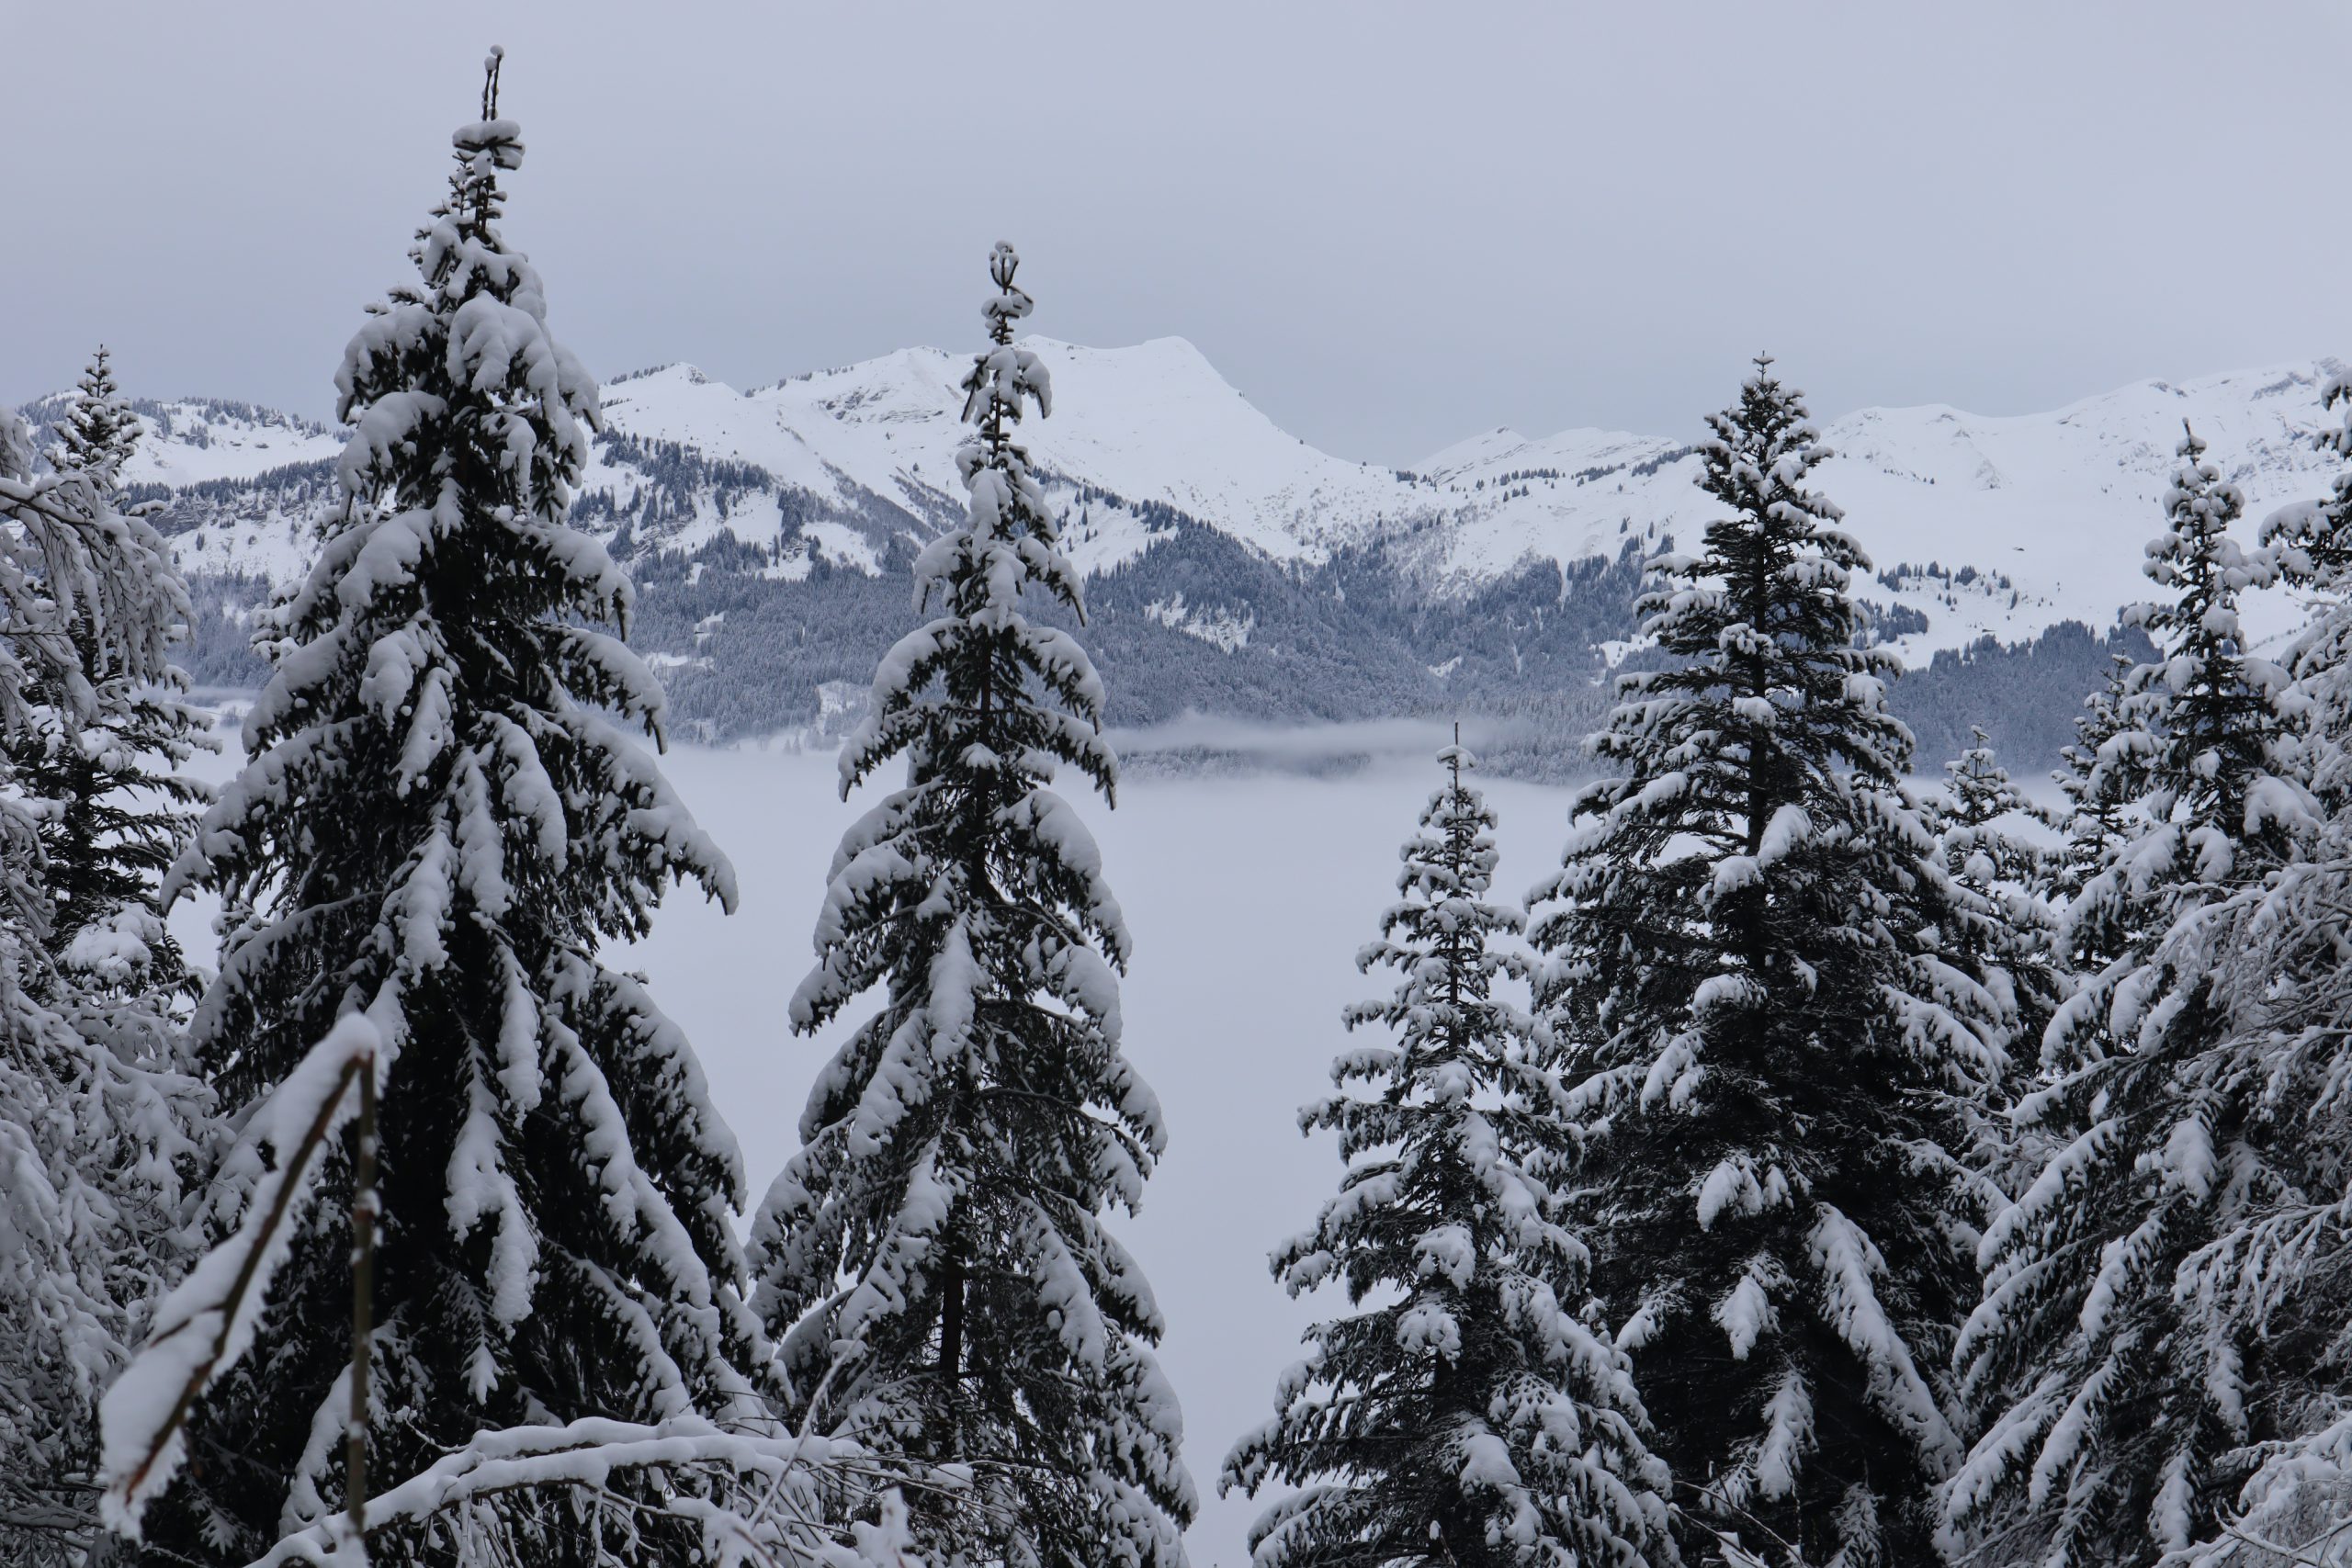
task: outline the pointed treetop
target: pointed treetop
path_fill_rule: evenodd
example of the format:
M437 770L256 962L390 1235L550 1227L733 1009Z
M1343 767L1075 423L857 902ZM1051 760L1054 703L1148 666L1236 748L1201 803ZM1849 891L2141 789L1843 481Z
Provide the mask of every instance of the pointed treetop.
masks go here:
M498 118L498 98L503 55L503 46L493 46L484 60L484 83L480 104L481 119L458 128L452 140L461 155L460 188L481 215L487 215L498 197L494 183L494 171L519 169L524 150L517 123Z
M1477 767L1477 758L1462 745L1460 722L1456 719L1453 726L1453 742L1437 754L1437 760L1449 770L1452 792L1458 794L1463 790L1463 773Z
M142 433L139 419L129 408L110 370L110 352L103 344L97 347L77 384L75 400L68 415L56 429L59 446L51 454L52 464L61 470L70 469L96 480L105 489L111 490L119 483L120 470L130 458Z
M2219 467L2203 460L2209 446L2184 418L2184 438L2176 450L2181 461L2162 502L2172 526L2148 547L2151 558L2143 569L2150 577L2169 586L2179 585L2178 572L2169 575L2159 562L2177 557L2189 540L2208 541L2227 581L2218 585L2232 591L2263 584L2274 566L2267 554L2250 556L2225 542L2227 527L2241 514L2245 500L2239 487L2226 481Z
M2188 419L2182 419L2184 436L2176 452L2182 462L2163 502L2167 513L2177 513L2185 505L2198 533L2221 534L2241 513L2245 500L2238 487L2226 481L2219 466L2204 461L2209 444L2198 435ZM2257 586L2250 578L2237 586ZM2166 537L2178 536L2177 529Z
M1034 299L1012 283L1020 260L1012 244L1000 241L989 253L989 274L999 291L984 300L983 318L989 326L990 346L979 354L961 385L967 395L963 421L981 427L978 443L964 449L973 455L972 465L1002 468L1012 458L1025 475L1027 456L1009 440L1007 424L1022 420L1025 402L1034 399L1040 418L1051 415L1051 378L1035 352L1012 347L1013 323L1034 310ZM1035 493L1028 496L1034 523L1050 536L1057 532L1033 479L1023 479Z
M1751 373L1741 381L1739 396L1732 405L1704 417L1716 440L1709 444L1750 452L1750 459L1760 465L1752 482L1795 491L1796 480L1834 454L1820 443L1820 432L1812 420L1804 389L1781 380L1773 371L1778 360L1766 350L1751 357ZM1843 514L1824 498L1808 493L1804 509L1832 522ZM1772 450L1768 457L1758 446Z
M989 275L1001 292L984 302L983 316L989 326L991 340L1000 345L1012 343L1014 322L1031 313L1034 308L1034 299L1013 284L1021 258L1011 243L1000 241L992 248L989 259Z

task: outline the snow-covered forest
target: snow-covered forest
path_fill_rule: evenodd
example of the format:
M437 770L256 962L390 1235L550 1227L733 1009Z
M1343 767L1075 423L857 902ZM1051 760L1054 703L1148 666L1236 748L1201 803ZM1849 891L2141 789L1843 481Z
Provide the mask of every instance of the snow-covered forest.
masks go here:
M692 590L711 562L634 538L609 481L687 458L616 440L606 388L554 336L542 276L503 232L530 187L496 50L399 283L358 314L334 375L337 425L277 428L308 451L281 564L230 592L219 554L252 538L137 475L164 426L96 348L77 386L0 427L0 1562L51 1568L415 1564L422 1568L2352 1568L2352 375L2289 378L2296 445L2253 502L2191 413L2128 541L2065 540L2075 581L2138 584L2112 631L2070 625L2017 577L1894 560L1783 362L1735 367L1688 446L1621 451L1606 472L1676 486L1674 508L1442 607L1381 600L1380 551L1504 549L1558 472L1505 441L1435 475L1332 476L1325 504L1469 484L1485 534L1419 527L1247 560L1274 593L1373 602L1388 666L1362 671L1338 619L1234 685L1396 679L1484 722L1408 735L1419 755L1340 779L1169 776L1224 748L1204 730L1124 779L1118 721L1175 717L1173 700L1121 709L1118 676L1206 683L1259 625L1215 601L1149 598L1100 665L1091 596L1139 598L1103 561L1126 529L1211 583L1245 558L1168 506L1081 484L1035 454L1091 384L1006 243L972 258L973 344L940 378L957 439L899 473L898 574L850 570L865 536L812 513L799 557L750 551L741 581L842 581L857 615L893 617L845 698L785 598L669 627L686 638L791 637L793 657L727 667L647 647L639 578ZM702 679L710 708L813 722L783 751L683 747L669 683ZM1929 611L1973 596L2016 641L1927 649ZM1905 656L1946 655L1932 706L1902 708ZM1574 727L1574 767L1503 719Z

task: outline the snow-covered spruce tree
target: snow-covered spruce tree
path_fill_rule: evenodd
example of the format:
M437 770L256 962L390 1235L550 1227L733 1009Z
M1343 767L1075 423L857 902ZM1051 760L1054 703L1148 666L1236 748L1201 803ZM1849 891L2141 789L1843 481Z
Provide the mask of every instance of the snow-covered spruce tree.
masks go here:
M10 736L8 747L18 787L48 803L41 830L46 885L53 902L51 953L87 995L94 1021L122 1022L125 1009L146 1014L170 1009L192 986L187 965L154 908L156 884L187 840L209 790L180 770L198 750L216 750L207 716L187 702L185 673L167 665L156 675L109 663L99 628L85 613L76 616L73 666L35 682L43 722ZM142 429L115 384L103 345L86 367L51 459L55 471L82 479L95 505L118 513L124 511L120 470L135 448ZM163 614L185 605L185 590L167 554L149 552ZM77 678L89 687L86 702L76 704L66 687Z
M251 1113L346 1013L370 1020L385 1049L369 1466L386 1485L418 1472L488 1428L604 1417L729 1416L748 1405L753 1343L729 1213L742 1201L738 1157L687 1043L638 979L600 963L604 943L641 934L670 881L687 877L731 906L732 874L614 713L660 737L660 687L606 626L626 632L631 589L602 547L564 521L598 411L594 382L548 334L539 277L499 236L500 174L521 164L518 127L496 116L494 54L480 121L459 128L448 197L417 235L415 282L395 289L347 346L337 379L341 414L354 424L319 562L284 607L273 676L245 725L252 762L222 792L165 889L216 888L226 903L221 967L192 1025L200 1064L243 1130L208 1201L216 1226L233 1224L263 1159ZM187 1472L149 1516L148 1538L159 1561L239 1563L339 1506L345 1364L350 1343L350 1162L338 1151L282 1266L251 1358L216 1383L191 1430ZM685 1562L698 1540L683 1522L501 1493L422 1531L377 1539L376 1562Z
M1973 745L1947 765L1946 799L1935 804L1933 820L1939 859L1950 880L1992 918L1960 920L1940 952L1980 981L2002 1001L2015 1038L2027 1046L2027 1059L2070 987L2056 950L2057 913L2041 895L2061 874L2061 855L2021 832L2030 824L2056 829L2060 821L2025 795L2001 766L1983 728L1972 729Z
M1258 1568L1336 1568L1341 1564L1616 1565L1671 1562L1665 1467L1647 1452L1626 1356L1576 1314L1585 1302L1589 1257L1551 1186L1573 1135L1530 1016L1496 993L1498 982L1527 978L1530 964L1510 946L1524 921L1487 900L1496 860L1493 812L1463 776L1474 760L1457 744L1440 754L1450 773L1402 849L1401 895L1357 964L1399 974L1392 997L1348 1009L1347 1026L1387 1025L1397 1042L1350 1049L1334 1061L1336 1093L1303 1111L1302 1129L1336 1131L1349 1172L1315 1225L1274 1253L1274 1274L1295 1296L1337 1280L1358 1310L1309 1329L1309 1356L1280 1380L1274 1419L1238 1444L1221 1483L1252 1493L1272 1480L1301 1488L1275 1502L1250 1532Z
M120 472L135 450L141 432L140 423L123 398L111 369L109 349L100 344L78 382L74 400L64 422L56 430L61 448L54 463L56 468L87 474L104 471L119 481Z
M2011 1053L2004 1077L1985 1100L1962 1100L1962 1108L1974 1128L1968 1163L2004 1194L2018 1190L2037 1174L2052 1151L2048 1128L2020 1126L2020 1115L2040 1086L2038 1043L2075 981L2058 947L2059 911L2046 895L2063 871L2063 854L2021 834L2029 823L2055 829L2059 819L2030 800L2003 770L1983 729L1974 728L1972 746L1946 765L1946 788L1926 803L1942 871L1964 896L1964 908L1937 948L1943 959L1983 985L1996 999L2018 1050Z
M2228 537L2241 502L2189 433L2165 503L2168 529L2149 546L2148 575L2174 596L2133 614L2159 642L2160 659L2132 672L2125 705L2134 728L2100 745L2101 759L2130 759L2145 783L2130 838L2086 884L2065 921L2076 952L2120 939L2124 949L2061 1006L2044 1039L2044 1065L2062 1076L2033 1102L2057 1145L2041 1173L1985 1233L1984 1294L1955 1350L1984 1432L1949 1495L1950 1549L1989 1564L2031 1560L2059 1568L2147 1561L2209 1535L2239 1475L2257 1335L2199 1298L2194 1260L2291 1178L2269 1166L2265 1102L2280 1084L2226 1048L2231 1019L2198 935L2238 893L2266 886L2318 825L2315 802L2291 777L2300 755L2285 671L2243 649L2236 615L2239 592L2268 580L2271 565Z
M1930 1561L1934 1488L1961 1458L1944 1373L1952 1330L1974 1296L1971 1219L1991 1204L1963 1163L1968 1100L1998 1077L2004 1060L1997 998L1934 948L1986 912L1943 875L1931 835L1898 785L1910 739L1883 705L1891 654L1860 648L1849 578L1868 562L1805 477L1826 455L1797 394L1760 359L1734 407L1712 416L1701 486L1722 509L1697 554L1660 556L1644 608L1663 667L1621 679L1622 700L1593 747L1623 771L1579 792L1563 871L1533 891L1535 946L1549 957L1537 991L1589 1132L1580 1216L1595 1247L1593 1282L1623 1346L1701 1549L1719 1530L1768 1555L1798 1551L1811 1562L1908 1564Z
M2307 705L2306 781L2328 807L2328 820L2296 861L2199 918L2177 922L2160 958L2168 974L2205 984L2213 1037L2199 1075L2211 1084L2252 1084L2230 1174L2233 1188L2209 1238L2178 1265L2174 1295L2194 1313L2200 1337L2253 1348L2241 1371L2246 1444L2218 1468L2251 1476L2225 1504L2224 1521L2176 1560L2181 1568L2261 1568L2284 1561L2337 1568L2352 1564L2352 1371L2344 1335L2352 1315L2352 1238L2344 1193L2352 1189L2352 1050L2346 1046L2352 996L2352 550L2342 526L2352 518L2352 470L2327 501L2282 510L2265 527L2288 577L2314 594L2314 615L2293 653L2298 693ZM2329 387L2325 405L2343 405L2347 423L2324 436L2322 446L2352 458L2352 383Z
M2075 719L2076 740L2062 750L2063 767L2051 774L2068 802L2062 815L2064 845L2047 863L2044 896L2063 916L2093 880L2106 871L2132 839L2137 802L2145 790L2144 771L2155 742L2134 716L2128 694L2133 661L2127 654L2112 654L2109 675L2102 689L2085 697L2085 711ZM2118 923L2129 911L2109 908L2100 919L2080 917L2065 921L2064 963L2073 974L2098 973L2131 947L2138 934Z
M51 462L60 494L120 538L105 569L140 580L121 604L139 605L144 624L108 626L104 595L85 595L55 615L71 629L28 666L23 722L0 728L10 789L38 806L37 852L22 873L45 904L44 957L26 981L76 1043L47 1047L58 1089L56 1156L102 1204L85 1204L74 1219L112 1259L90 1282L103 1293L88 1328L92 1363L116 1367L142 1335L151 1307L192 1256L181 1200L208 1126L208 1102L187 1070L183 1025L198 985L163 919L156 895L162 874L189 840L206 787L179 770L198 750L215 750L206 716L185 700L185 674L145 652L184 625L187 591L160 539L123 503L119 472L141 434L100 349L85 372ZM97 1434L84 1390L60 1430L74 1474L86 1475ZM81 1534L96 1520L96 1491L79 1483L67 1495Z
M2185 427L2180 467L2165 497L2168 529L2147 545L2149 578L2172 597L2135 607L2126 617L2155 639L2164 657L2132 672L2126 697L2157 741L2148 759L2143 807L2156 828L2131 850L2135 883L2158 884L2165 874L2145 862L2158 849L2177 859L2183 884L2245 884L2287 856L2300 810L2280 781L2295 769L2296 705L2283 702L2289 672L2245 647L2237 609L2243 592L2275 582L2278 570L2271 554L2244 549L2227 532L2242 514L2243 496L2203 455L2207 445Z
M2152 1011L2177 1009L2202 1048L2176 1057L2161 1097L2126 1092L2125 1111L2157 1101L2108 1161L2138 1156L2143 1169L2129 1231L2104 1242L2102 1275L2079 1313L2092 1340L2111 1322L2116 1354L2088 1379L2075 1381L2072 1357L2012 1412L2018 1441L2049 1473L2045 1509L2011 1538L2036 1544L2052 1514L2075 1562L2117 1562L2103 1540L2125 1533L2172 1568L2266 1568L2288 1562L2341 1568L2352 1563L2352 1376L2344 1333L2352 1317L2352 1234L2345 1194L2352 1186L2352 1048L2346 1046L2352 1003L2352 819L2339 813L2306 852L2276 874L2176 922L2157 948ZM2120 1530L2075 1527L2075 1496L2096 1505L2100 1493L2146 1512ZM2036 1427L2061 1398L2067 1410L2035 1453ZM2124 1183L2101 1172L2086 1185L2112 1196Z
M900 756L907 782L848 831L837 853L814 941L820 960L791 1002L797 1029L816 1031L878 984L888 998L822 1074L801 1121L804 1145L769 1191L752 1235L757 1309L778 1342L796 1401L807 1402L832 1369L820 1426L882 1450L976 1468L969 1497L913 1496L917 1534L942 1561L1088 1568L1103 1562L1176 1568L1195 1496L1181 1461L1177 1403L1150 1353L1162 1322L1138 1267L1103 1224L1108 1206L1133 1209L1165 1140L1158 1102L1122 1054L1117 977L1130 942L1090 834L1047 784L1062 763L1110 795L1116 761L1098 731L1104 691L1072 637L1025 619L1019 596L1035 588L1082 614L1080 584L1014 429L1029 400L1051 412L1046 371L1012 335L1033 301L1013 284L1018 256L1001 244L990 258L989 339L963 384L974 438L958 456L970 497L968 521L928 547L915 567L918 608L936 595L939 615L899 642L876 671L871 715L841 752L843 790Z
M197 1158L206 1105L195 1081L177 1071L176 1038L167 1020L134 1006L113 1007L57 960L57 908L43 838L57 805L18 762L96 721L98 694L112 681L152 682L164 677L164 638L186 610L161 542L143 524L115 512L105 491L72 469L36 475L29 434L14 416L0 411L0 1561L38 1565L84 1562L97 1535L96 1399L141 1332L144 1314L182 1258L180 1177Z

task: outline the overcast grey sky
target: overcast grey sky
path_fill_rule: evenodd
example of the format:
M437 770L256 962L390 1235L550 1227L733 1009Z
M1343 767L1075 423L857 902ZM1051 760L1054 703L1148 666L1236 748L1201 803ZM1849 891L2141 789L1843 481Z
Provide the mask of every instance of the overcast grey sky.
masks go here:
M96 339L109 341L132 391L238 396L323 415L339 352L365 302L402 274L406 240L442 186L449 128L470 114L486 45L508 47L504 108L526 132L507 227L546 276L555 329L600 374L683 358L742 387L916 344L970 344L987 244L1001 235L1022 247L1043 333L1102 345L1182 333L1279 423L1340 454L1403 463L1487 426L1690 431L1766 344L1828 415L1866 403L1941 400L1992 413L2045 408L2143 376L2171 377L2352 350L2352 220L2337 173L2352 12L2343 2L2202 4L6 4L10 235L0 250L0 400L66 384Z

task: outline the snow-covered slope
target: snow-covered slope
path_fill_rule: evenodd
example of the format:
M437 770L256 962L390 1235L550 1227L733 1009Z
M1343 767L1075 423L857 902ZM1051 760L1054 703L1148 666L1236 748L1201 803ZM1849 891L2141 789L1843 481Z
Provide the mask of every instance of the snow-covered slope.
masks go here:
M2324 491L2334 468L2310 439L2325 421L2317 396L2339 367L2327 361L2129 387L2047 413L1988 418L1945 407L1864 410L1826 423L1824 435L1838 455L1819 473L1882 574L1865 596L1923 614L1928 628L1901 639L1909 658L1989 636L2014 642L2064 618L2101 626L2146 592L2139 546L2155 531L2184 418L2247 494L2250 525L2279 503ZM1132 502L1169 505L1276 560L1324 560L1334 547L1381 542L1428 592L1458 593L1542 558L1570 564L1700 526L1708 514L1687 438L1577 429L1534 441L1503 430L1470 438L1406 472L1342 460L1289 436L1229 386L1189 343L1170 338L1108 351L1031 339L1055 374L1057 415L1024 433L1041 468ZM606 398L615 427L761 465L783 481L839 501L860 490L922 515L952 504L960 355L911 350L738 396L683 367L616 384ZM1094 568L1127 558L1147 542L1138 524L1087 552ZM2290 614L2281 601L2254 612L2258 632L2283 627Z
M1050 367L1058 414L1023 428L1023 437L1041 469L1136 501L1164 503L1219 529L1272 559L1320 558L1331 544L1432 513L1427 498L1392 471L1328 456L1282 431L1222 378L1191 344L1174 337L1104 351L1035 337L1025 341ZM912 348L864 364L819 372L741 395L683 365L625 378L606 387L605 404L615 427L643 438L683 442L708 454L758 465L781 481L842 504L862 491L923 515L956 494L952 456L964 438L957 386L969 356Z
M1902 640L1908 658L1991 636L2012 642L2069 617L2100 627L2150 590L2140 570L2142 543L2159 530L2159 499L2174 469L2184 418L2211 444L2211 456L2246 493L2249 531L2276 505L2324 492L2335 468L2311 439L2324 422L2319 393L2341 367L2328 360L2172 383L2144 382L2045 413L1995 419L1944 407L1863 410L1826 423L1823 437L1837 455L1817 471L1818 486L1836 500L1881 574L1864 596L1921 611L1929 627ZM1693 528L1708 515L1692 486L1699 460L1675 443L1578 430L1537 442L1500 430L1446 449L1421 466L1446 496L1446 524L1429 538L1423 564L1442 581L1483 581L1533 555L1567 560L1612 550L1627 536ZM2276 599L2256 612L2256 631L2278 631L2292 612Z
M341 433L311 421L245 403L201 399L186 399L166 402L141 401L138 408L147 434L135 451L125 474L129 482L155 484L175 489L208 481L247 479L273 468L334 458L345 442Z
M1134 500L1159 502L1201 519L1273 559L1317 554L1329 534L1396 506L1399 489L1392 472L1329 457L1286 434L1228 385L1188 341L1166 337L1125 349L1097 350L1040 338L1027 341L1051 368L1057 413L1023 428L1023 437L1039 467ZM953 479L952 454L963 438L957 385L969 358L914 349L877 361L804 377L752 395L870 490L910 482L936 489Z
M1535 440L1501 429L1466 439L1407 472L1339 459L1284 433L1229 385L1189 343L1170 337L1114 350L1029 339L1052 369L1057 413L1024 431L1037 463L1077 501L1075 554L1094 573L1130 560L1169 536L1168 508L1275 563L1320 563L1338 547L1380 545L1420 595L1458 597L1533 561L1577 562L1698 528L1709 513L1693 483L1698 422L1682 439L1579 429ZM2309 438L2324 421L2317 394L2338 366L2326 361L2125 388L2049 413L1994 418L1942 407L1864 410L1827 423L1824 435L1838 455L1819 474L1881 573L1865 596L1925 615L1901 640L1908 658L1991 637L2015 642L2065 618L2102 626L2145 589L2138 566L2186 417L2248 496L2250 526L2276 504L2324 491L2332 468ZM584 485L586 510L632 528L631 547L696 551L726 536L764 557L763 574L797 580L817 561L877 572L895 535L917 543L957 510L954 469L963 355L911 349L742 393L681 365L613 378L604 392L610 429ZM305 559L304 523L324 501L320 465L339 445L332 430L247 405L193 400L140 405L151 429L131 478L187 496L182 549L196 571L244 570L283 581ZM2280 604L2254 609L2257 632L2283 627L2290 613Z
M2114 606L2149 595L2139 546L2158 530L2160 499L2176 468L2184 420L2211 446L2208 456L2245 492L2248 536L2281 503L2325 493L2338 466L2312 438L2326 423L2319 394L2343 367L2333 360L2213 376L2177 384L2147 381L2045 414L1991 420L1944 408L1863 411L1832 423L1825 434L1840 457L1822 473L1884 571L1909 566L1899 597L1929 615L1928 647L1954 646L1984 632L2009 640L2065 615L2100 625ZM2262 635L2285 629L2294 614L2282 595L2250 607L2249 628ZM1973 584L1954 586L1955 571L1965 564L1979 570ZM1939 584L1919 574L1933 560L1947 569Z

